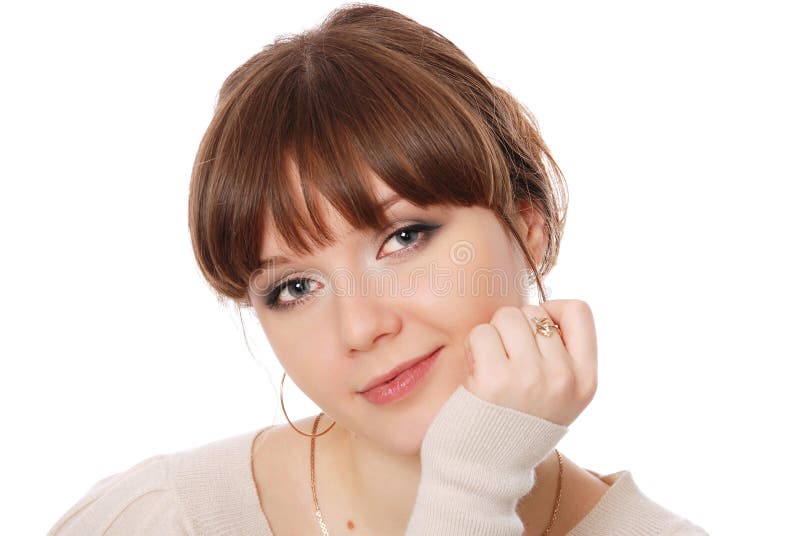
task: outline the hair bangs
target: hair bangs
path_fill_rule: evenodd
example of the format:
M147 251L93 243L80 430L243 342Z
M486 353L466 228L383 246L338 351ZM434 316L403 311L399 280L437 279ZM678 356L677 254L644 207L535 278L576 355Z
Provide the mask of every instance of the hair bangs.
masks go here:
M350 35L346 48L337 48L337 40L328 35L324 50L307 47L305 71L285 78L285 94L292 96L285 119L292 127L288 139L278 141L286 146L280 174L264 178L271 184L271 194L265 197L265 213L283 241L291 251L308 254L316 247L330 245L335 239L320 212L321 196L356 230L386 226L385 215L366 178L371 172L402 197L419 206L435 204L489 205L493 192L481 186L492 183L485 178L498 173L493 167L503 167L481 126L442 83L408 60L389 50L352 50L358 43ZM285 182L295 174L288 171L293 167L299 180L302 202L292 198L293 188Z
M554 262L563 226L560 172L555 166L551 174L545 168L552 160L531 115L510 95L490 83L457 47L435 32L389 9L372 6L335 9L319 27L294 35L280 37L231 73L221 88L217 108L198 150L190 188L189 224L195 256L203 274L220 298L232 297L242 305L249 305L248 287L251 274L261 266L260 251L266 232L275 237L281 250L291 256L307 255L338 241L326 215L330 206L356 231L386 227L388 218L368 178L372 175L397 194L416 206L443 205L480 206L494 210L505 222L510 219L517 199L530 199L544 215L549 231L548 252L541 265L546 269Z

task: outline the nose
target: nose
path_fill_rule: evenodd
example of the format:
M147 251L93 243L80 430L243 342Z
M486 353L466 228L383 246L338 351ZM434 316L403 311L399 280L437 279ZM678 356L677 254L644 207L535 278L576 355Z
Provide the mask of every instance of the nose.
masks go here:
M337 303L337 319L343 343L348 355L352 355L373 350L383 339L390 340L398 333L402 325L398 297L391 286L382 278L366 277L354 280L345 288L341 288L334 297Z

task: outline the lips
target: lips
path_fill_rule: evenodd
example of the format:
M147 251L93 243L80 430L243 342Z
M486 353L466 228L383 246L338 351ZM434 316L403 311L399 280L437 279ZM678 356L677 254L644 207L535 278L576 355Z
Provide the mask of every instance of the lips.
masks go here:
M410 368L429 357L442 347L437 347L423 356L407 361L399 365L387 373L374 378L361 390L357 393L363 393L379 385L386 383L394 378L404 371Z

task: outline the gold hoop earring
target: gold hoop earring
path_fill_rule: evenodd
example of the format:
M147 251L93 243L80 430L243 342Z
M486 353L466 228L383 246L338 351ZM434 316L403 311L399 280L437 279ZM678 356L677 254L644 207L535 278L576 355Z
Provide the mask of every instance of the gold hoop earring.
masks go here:
M324 432L317 434L308 434L296 428L291 421L288 416L285 409L283 398L283 387L286 376L286 372L284 372L282 377L280 389L280 401L282 409L287 421L294 430L303 435L312 438L321 436L331 430L336 423L335 420ZM320 413L321 417L324 413Z

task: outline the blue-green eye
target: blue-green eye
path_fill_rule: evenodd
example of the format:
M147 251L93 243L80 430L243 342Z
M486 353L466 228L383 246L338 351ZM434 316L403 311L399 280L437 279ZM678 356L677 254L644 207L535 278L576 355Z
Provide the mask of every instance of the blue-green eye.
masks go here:
M421 229L414 228L419 226L413 227L405 227L400 229L388 237L385 243L392 239L397 238L401 244L405 241L409 241L411 246L418 243L416 240L419 234L423 232ZM409 251L409 247L408 246L397 251ZM383 256L393 255L393 253L389 253Z
M305 294L310 284L314 281L305 278L290 280L276 288L274 292L268 300L268 306L274 309L283 309L295 306L305 300ZM290 299L288 302L284 301L277 301L284 290L294 295L294 299Z
M267 295L265 301L266 307L272 310L279 311L287 310L306 302L316 291L308 291L310 284L317 284L314 280L307 278L294 278L278 283ZM393 256L405 256L426 244L430 237L431 232L437 229L438 225L415 224L401 228L389 235L383 244L396 237L400 243L411 243L395 252L384 255L378 258ZM279 300L285 290L296 298Z

